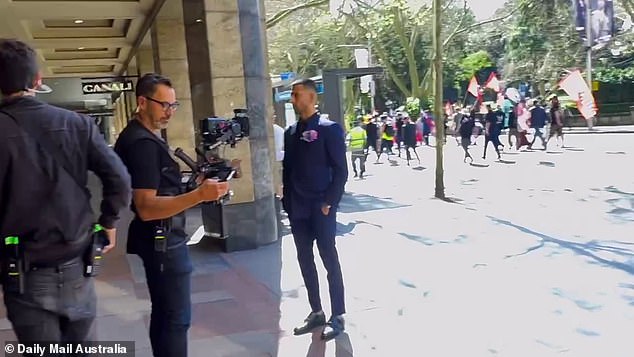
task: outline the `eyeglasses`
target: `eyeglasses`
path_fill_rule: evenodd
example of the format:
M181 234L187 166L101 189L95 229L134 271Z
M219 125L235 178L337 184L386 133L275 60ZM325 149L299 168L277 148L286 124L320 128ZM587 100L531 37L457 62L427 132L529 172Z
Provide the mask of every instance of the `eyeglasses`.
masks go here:
M180 103L178 102L171 103L167 102L159 101L148 96L145 96L146 99L162 106L163 110L166 111L170 110L175 111L179 108Z

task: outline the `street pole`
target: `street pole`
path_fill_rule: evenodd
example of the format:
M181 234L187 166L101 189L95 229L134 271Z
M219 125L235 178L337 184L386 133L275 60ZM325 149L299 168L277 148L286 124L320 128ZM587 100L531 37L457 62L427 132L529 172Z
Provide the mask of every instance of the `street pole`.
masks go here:
M586 57L587 55L587 66L586 70L587 74L587 80L589 88L592 88L592 49L594 40L592 30L592 19L591 0L585 0L586 12L586 35L588 43Z
M590 93L592 93L593 84L592 81L592 48L594 44L594 41L592 29L592 17L591 0L585 0L586 6L586 32L588 41L587 54L587 69L586 67L588 87L590 89ZM594 117L590 118L586 118L588 129L592 130L594 122Z
M372 79L370 84L370 88L371 108L371 113L373 116L375 109L375 100L376 84L374 76L372 76ZM369 59L368 61L369 67L373 67L372 49L371 44L371 38L368 38L368 53Z
M433 67L433 85L434 107L434 112L436 127L436 166L435 189L435 198L445 199L444 174L443 156L444 140L444 129L443 100L443 81L442 74L443 68L442 57L442 40L441 36L442 24L442 0L433 0L433 46L434 50Z

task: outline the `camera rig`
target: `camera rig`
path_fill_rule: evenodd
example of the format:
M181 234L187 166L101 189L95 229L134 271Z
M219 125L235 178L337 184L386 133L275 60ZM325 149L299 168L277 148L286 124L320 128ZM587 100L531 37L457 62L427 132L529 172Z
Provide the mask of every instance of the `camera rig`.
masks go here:
M174 150L174 155L182 161L191 169L191 174L185 184L185 190L190 191L196 189L199 183L197 179L215 179L221 182L231 180L236 173L236 168L232 167L231 163L221 157L218 153L219 147L228 145L233 148L237 142L249 136L249 120L246 109L234 109L234 119L225 119L217 117L205 118L200 121L201 139L201 145L195 149L198 159L194 160L180 148ZM232 193L230 192L225 196L215 202L204 203L201 205L203 222L206 236L222 239L228 239L226 219L223 208L230 198Z
M237 142L249 136L249 122L246 109L234 109L235 118L229 119L225 119L217 117L205 118L200 121L201 137L201 146L195 149L198 159L196 162L180 148L175 150L174 155L186 164L191 169L192 173L187 182L186 187L187 192L197 188L197 178L201 177L205 179L215 179L221 182L231 180L237 171L225 160L217 154L219 146L230 145L233 149Z

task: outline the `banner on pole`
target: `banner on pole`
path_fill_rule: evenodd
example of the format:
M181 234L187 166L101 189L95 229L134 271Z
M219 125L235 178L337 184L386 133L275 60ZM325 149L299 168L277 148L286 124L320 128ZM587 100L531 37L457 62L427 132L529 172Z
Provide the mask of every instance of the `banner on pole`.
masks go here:
M610 40L614 35L616 31L616 27L614 13L614 4L613 0L589 0L590 8L589 12L585 0L573 0L575 11L575 28L579 33L583 41L587 42L587 33L586 24L587 16L590 15L591 32L593 41L591 45L593 46L600 43L604 43Z

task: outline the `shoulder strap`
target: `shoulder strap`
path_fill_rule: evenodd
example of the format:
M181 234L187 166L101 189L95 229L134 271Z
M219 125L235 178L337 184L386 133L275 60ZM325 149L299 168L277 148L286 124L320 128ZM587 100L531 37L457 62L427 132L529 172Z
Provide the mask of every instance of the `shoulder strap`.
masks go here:
M43 153L50 156L55 164L59 167L61 167L63 172L72 179L72 180L85 195L88 200L90 200L90 196L85 187L81 185L75 176L71 172L67 165L67 160L61 160L58 155L59 155L58 150L54 150L55 146L50 143L50 137L43 132L36 136L26 130L13 115L1 109L0 113L11 118L18 128L24 133L33 139L40 150Z

